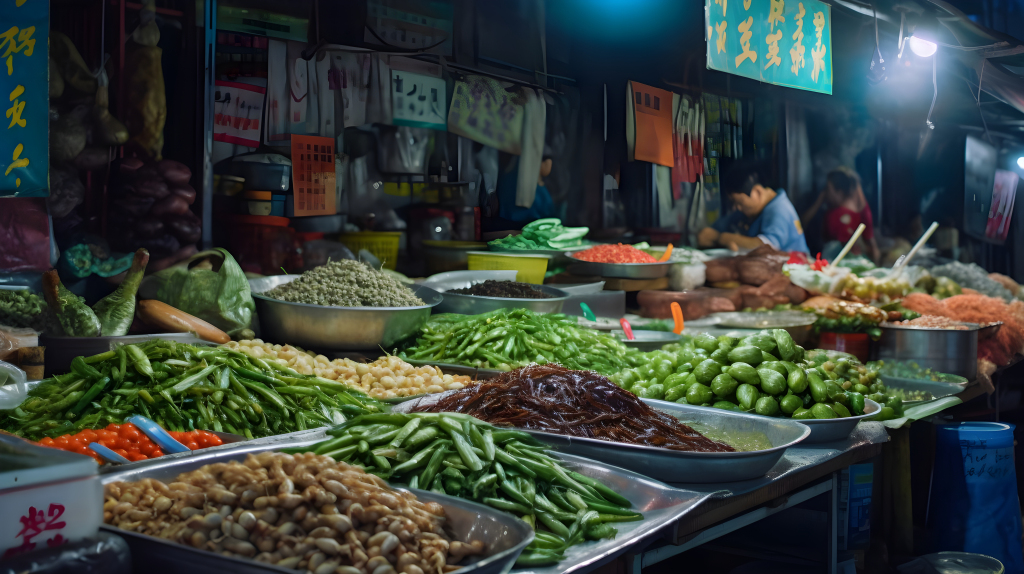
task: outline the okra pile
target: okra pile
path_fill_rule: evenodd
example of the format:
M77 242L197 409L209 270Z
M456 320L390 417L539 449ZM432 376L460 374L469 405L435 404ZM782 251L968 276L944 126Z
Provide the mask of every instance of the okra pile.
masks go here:
M583 541L614 537L618 533L611 523L641 520L643 515L631 509L631 502L602 483L567 469L547 454L550 449L525 432L495 427L470 416L456 413L428 413L406 414L363 414L327 432L334 438L286 452L312 452L358 466L392 483L455 496L482 503L518 516L534 528L536 537L517 560L517 566L542 566L559 562L568 548Z
M560 314L538 314L525 309L501 309L478 315L443 314L431 316L413 343L404 347L399 356L407 360L423 360L507 371L534 363L538 364L557 363L574 370L590 370L608 375L630 366L626 356L639 353L626 346L612 335L578 326L576 318Z
M305 375L272 361L267 361L225 348L201 347L161 340L156 340L137 345L130 344L90 357L76 357L71 364L71 372L43 380L16 409L0 411L0 429L34 440L118 424L135 415L145 415L167 430L186 431L197 429L229 432L251 438L280 434L333 424L363 413L380 411L381 404L341 383L318 377Z
M616 384L640 397L754 413L769 416L787 416L796 419L829 419L863 415L867 397L883 405L874 420L887 420L903 416L902 400L888 395L875 370L869 369L850 355L834 354L835 360L824 350L807 351L795 343L789 333L781 329L760 331L742 339L727 336L715 337L703 332L684 345L666 345L662 350L644 354L633 360L635 366L608 377Z

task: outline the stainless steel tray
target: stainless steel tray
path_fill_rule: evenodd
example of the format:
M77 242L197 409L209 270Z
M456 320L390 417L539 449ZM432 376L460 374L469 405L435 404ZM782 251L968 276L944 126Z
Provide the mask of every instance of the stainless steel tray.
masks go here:
M673 262L641 263L602 263L588 262L576 259L572 256L574 252L567 252L566 255L571 261L567 268L569 273L577 275L609 277L640 279L652 279L666 277Z
M505 513L484 505L453 497L420 490L412 490L419 499L440 503L444 507L447 518L446 525L458 540L479 539L487 545L488 555L458 570L463 574L506 574L521 552L533 539L533 531L525 522ZM242 558L229 557L165 540L104 525L105 530L118 534L127 541L136 562L134 570L151 574L176 573L203 574L285 572L295 574L296 570L285 569ZM145 467L106 474L100 479L103 484L119 481L137 481L147 477L169 482L181 473L194 470L204 465L235 460L242 461L248 454L278 449L283 445L264 445L253 447L240 447L230 450L175 460L162 461ZM317 441L301 441L288 446L299 446Z
M722 429L763 432L772 444L773 448L761 451L722 453L685 452L661 448L535 431L523 430L552 445L560 452L581 456L633 470L662 481L676 483L698 483L731 482L760 477L773 467L784 454L785 449L806 439L812 433L809 428L797 421L680 404L664 401L643 399L651 407L676 417L685 422L694 422ZM440 393L396 405L392 411L409 412L417 406L434 402L444 393Z
M260 323L262 339L281 344L285 343L318 350L362 350L388 347L417 331L426 321L434 307L442 302L442 296L431 288L419 285L409 287L427 304L422 306L387 308L363 307L337 307L285 302L262 295L266 291L295 279L300 275L280 275L249 280Z
M473 315L485 313L499 309L514 309L521 308L530 310L536 313L557 313L561 312L563 305L569 294L558 289L544 285L535 285L536 288L552 297L543 299L515 298L506 298L456 294L441 290L443 301L433 309L435 313L454 313L466 315ZM465 287L482 282L478 280L468 283Z
M608 539L576 545L565 552L565 560L556 565L548 567L515 569L514 574L569 574L588 570L627 551L631 547L673 523L711 496L711 493L699 493L688 490L677 489L634 472L570 454L554 452L566 467L603 483L631 501L634 507L645 515L642 521L617 523L612 525L619 531L615 539Z

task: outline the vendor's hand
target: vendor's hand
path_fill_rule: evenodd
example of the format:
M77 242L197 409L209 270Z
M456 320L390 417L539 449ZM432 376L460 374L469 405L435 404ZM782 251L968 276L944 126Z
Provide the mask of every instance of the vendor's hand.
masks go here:
M698 237L698 245L702 248L708 248L716 246L720 233L712 227L706 227L699 232Z

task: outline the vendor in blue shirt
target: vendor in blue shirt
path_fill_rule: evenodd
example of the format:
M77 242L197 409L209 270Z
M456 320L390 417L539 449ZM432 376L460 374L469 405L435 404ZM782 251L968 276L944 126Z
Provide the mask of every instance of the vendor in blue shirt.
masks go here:
M737 165L721 178L721 188L724 196L728 197L733 207L732 211L709 227L702 229L697 236L700 248L725 247L733 250L744 249L754 249L766 244L779 251L809 253L797 211L782 188L777 190L764 186L758 170L747 166Z
M544 180L552 171L553 162L550 156L544 155L540 165L534 202L530 207L526 208L516 205L516 196L518 177L518 162L512 168L499 176L496 192L499 200L499 214L502 219L524 224L538 219L555 216L555 210L551 195L545 184Z

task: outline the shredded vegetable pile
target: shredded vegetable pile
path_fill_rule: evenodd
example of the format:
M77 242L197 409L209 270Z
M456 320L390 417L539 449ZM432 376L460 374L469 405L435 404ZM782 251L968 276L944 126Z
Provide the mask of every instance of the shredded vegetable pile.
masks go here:
M437 402L415 409L422 412L457 412L467 414L493 424L588 438L667 448L680 451L719 452L735 451L731 446L708 439L673 417L655 410L604 377L588 371L574 371L556 366L531 366L507 373L482 384L442 396Z
M602 263L653 263L657 262L654 257L630 245L625 245L620 243L615 245L599 245L573 254L574 258L584 261Z

